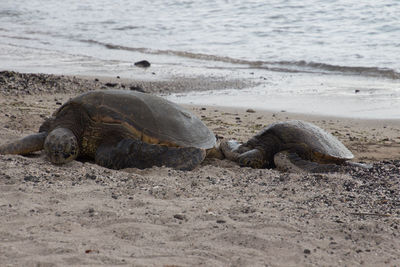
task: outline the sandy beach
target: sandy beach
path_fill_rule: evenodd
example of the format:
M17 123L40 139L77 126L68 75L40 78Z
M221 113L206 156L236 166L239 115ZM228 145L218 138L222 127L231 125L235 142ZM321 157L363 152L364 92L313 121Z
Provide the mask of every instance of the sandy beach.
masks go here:
M236 164L227 160L207 159L195 170L186 172L160 167L143 170L136 169L110 170L91 163L77 161L61 166L53 166L40 152L29 156L0 155L0 266L277 266L400 266L400 120L367 120L263 111L258 109L184 105L187 109L198 115L220 140L234 138L244 142L269 123L292 119L300 119L314 123L334 135L355 154L354 162L364 162L372 165L371 169L349 167L339 173L321 174L282 173L276 170L241 168ZM80 77L0 72L0 144L36 132L44 119L70 98L88 90L105 90L109 89L136 90L162 95L198 89L243 88L248 85L239 80L207 80L192 78L163 81L145 81L100 77Z

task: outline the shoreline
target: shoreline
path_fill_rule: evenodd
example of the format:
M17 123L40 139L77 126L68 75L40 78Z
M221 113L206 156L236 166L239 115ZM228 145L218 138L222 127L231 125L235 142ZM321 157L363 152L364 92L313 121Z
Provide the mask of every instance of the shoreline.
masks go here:
M259 84L240 90L231 89L215 90L207 92L198 91L194 92L175 93L167 97L170 100L182 104L192 103L198 105L232 106L236 107L278 111L284 110L291 113L308 114L333 117L365 119L399 119L400 92L398 87L398 83L393 80L362 77L355 75L345 75L314 73L277 73L254 70L254 78L259 77Z
M120 170L110 170L88 162L75 161L59 166L50 164L41 152L28 156L0 155L0 262L11 266L60 266L83 265L108 266L112 265L133 266L286 266L357 265L400 265L400 241L399 237L400 217L399 203L400 187L400 121L348 119L277 112L198 105L183 105L197 115L217 136L244 141L270 122L291 119L302 119L314 123L338 137L356 156L355 161L371 162L371 170L351 166L346 172L315 174L283 173L273 169L260 169L242 168L229 160L207 159L192 171L185 172L163 167L155 167L142 170L131 168ZM110 88L107 84L113 80L85 80L78 77L13 73L6 77L0 72L0 139L2 143L37 131L43 120L70 98L88 90ZM182 90L185 81L158 83L130 81L110 87L116 89L140 85L146 92L159 93Z
M147 58L151 61L151 68L142 68L135 66L133 62L121 61L94 64L97 68L88 68L83 66L71 67L60 65L54 66L54 69L37 67L38 70L58 74L66 74L72 78L74 73L79 73L74 76L89 79L97 79L111 83L140 86L148 92L160 94L170 100L179 104L211 105L261 109L279 111L283 110L294 113L366 119L400 119L400 93L397 80L381 77L373 77L354 74L342 74L333 72L281 71L244 64L232 64L218 62L197 60L187 62L174 57L168 61L146 54L135 55L136 60ZM13 66L15 70L32 70L30 66Z

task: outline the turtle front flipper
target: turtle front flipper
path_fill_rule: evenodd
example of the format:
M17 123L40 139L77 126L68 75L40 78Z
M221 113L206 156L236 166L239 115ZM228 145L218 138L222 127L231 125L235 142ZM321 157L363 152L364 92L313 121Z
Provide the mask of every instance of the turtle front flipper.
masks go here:
M240 166L244 167L259 168L263 168L266 164L264 153L261 150L257 149L253 149L239 155L238 160L237 160Z
M192 147L184 147L180 148L176 147L169 147L161 145L149 144L139 140L129 139L124 139L116 144L104 144L99 146L96 153L95 160L96 164L112 169L135 168L143 169L155 166L163 166L170 167L181 170L192 170L202 162L206 155L205 150Z
M39 133L30 135L22 138L10 143L6 144L0 146L0 154L13 154L24 155L37 151L42 150L45 139L47 135L47 132L41 132Z
M303 159L296 153L285 150L275 154L274 158L274 162L278 170L288 172L303 173L301 172L317 173L321 173L336 172L340 170L339 166L335 164L322 164L308 160Z

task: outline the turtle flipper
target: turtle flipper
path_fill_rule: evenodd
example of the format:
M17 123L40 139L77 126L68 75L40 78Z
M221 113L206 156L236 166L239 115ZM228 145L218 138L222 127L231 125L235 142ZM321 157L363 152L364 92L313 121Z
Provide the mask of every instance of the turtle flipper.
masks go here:
M96 153L95 160L96 164L113 169L119 169L132 167L142 169L154 166L164 166L182 170L192 170L202 162L206 155L205 150L192 147L187 147L179 148L145 143L141 141L132 139L124 139L117 144L104 144L99 146Z
M238 160L239 165L243 167L259 168L263 168L266 163L265 161L264 154L261 150L257 149L253 149L239 155Z
M322 164L315 162L303 159L296 153L285 150L275 154L274 158L274 162L278 170L282 171L293 172L302 172L319 173L336 172L340 170L339 166L335 164Z
M38 151L43 149L44 142L47 135L47 132L41 132L39 133L30 135L22 138L10 143L6 144L0 146L0 154L14 154L25 155L33 152Z

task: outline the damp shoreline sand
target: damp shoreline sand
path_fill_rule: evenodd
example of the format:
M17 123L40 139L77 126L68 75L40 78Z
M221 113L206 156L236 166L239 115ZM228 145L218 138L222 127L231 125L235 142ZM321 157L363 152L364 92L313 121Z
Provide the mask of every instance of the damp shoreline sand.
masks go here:
M0 154L0 199L1 227L0 262L6 265L45 266L90 265L180 266L206 265L233 266L355 265L398 265L400 256L399 226L400 222L399 198L400 192L400 120L366 120L265 111L256 109L184 105L196 114L221 138L234 138L244 141L270 122L292 119L301 119L314 123L335 135L354 153L356 162L368 162L375 167L367 171L354 167L346 173L320 174L305 174L283 173L273 170L257 170L242 168L226 160L209 159L193 171L185 172L156 167L144 170L128 169L118 171L106 169L88 162L75 161L64 166L53 166L39 152L29 157ZM45 117L70 98L87 90L98 89L142 90L149 93L166 94L199 87L221 88L223 82L229 87L242 84L238 81L187 79L168 81L139 81L102 77L95 81L93 77L82 78L66 76L8 73L1 72L0 77L0 133L1 143L35 132Z

